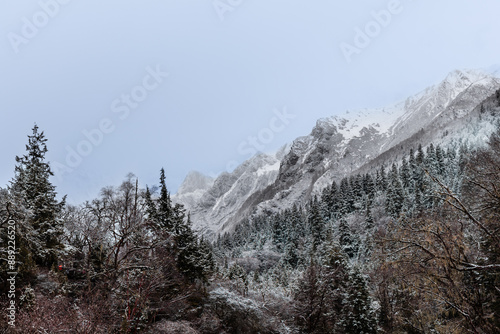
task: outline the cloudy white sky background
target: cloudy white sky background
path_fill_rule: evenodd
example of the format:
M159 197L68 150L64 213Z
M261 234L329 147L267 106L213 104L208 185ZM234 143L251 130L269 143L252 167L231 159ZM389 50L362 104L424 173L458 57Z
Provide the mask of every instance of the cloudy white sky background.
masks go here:
M35 121L48 137L48 158L59 173L53 180L58 190L74 203L95 197L102 186L118 185L128 172L136 173L142 184L156 184L161 166L166 169L168 186L174 193L189 170L215 175L249 158L253 150L272 151L299 136L308 134L318 118L344 113L348 109L383 106L401 100L444 78L451 70L465 68L485 68L500 62L500 5L499 1L363 0L358 1L306 0L161 0L138 1L125 0L1 0L0 8L0 187L5 187L14 174L15 156L24 154L27 137Z

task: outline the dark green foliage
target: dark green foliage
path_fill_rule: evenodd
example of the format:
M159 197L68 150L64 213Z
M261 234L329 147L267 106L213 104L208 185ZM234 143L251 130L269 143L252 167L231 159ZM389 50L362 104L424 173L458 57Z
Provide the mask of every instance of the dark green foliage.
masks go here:
M284 263L292 268L296 268L299 263L300 259L299 250L299 242L297 237L293 237L287 244L284 251L283 259Z
M191 221L189 215L186 219L183 206L177 204L173 206L166 186L164 169L162 167L160 175L160 196L155 202L152 198L149 189L146 190L145 201L147 208L146 210L149 221L149 225L157 238L162 239L172 239L175 243L176 263L180 272L184 274L188 279L206 281L209 275L213 272L214 266L213 254L207 244L200 244L196 236L191 228Z
M31 253L37 264L49 267L56 262L62 248L61 237L63 233L63 225L59 215L65 204L65 198L61 201L57 201L55 188L49 179L53 174L49 165L44 159L47 152L46 139L43 132L39 133L37 124L33 129L33 134L28 137L27 154L16 158L15 176L11 182L10 193L12 200L25 209L26 213L19 223L29 225L25 226L27 234L23 235L24 243Z
M407 189L411 188L412 184L412 180L410 167L408 163L405 158L403 158L400 172L401 182L402 186Z
M369 174L365 174L363 177L363 191L366 196L370 202L372 201L374 197L376 192L376 188L375 183L372 176Z
M155 204L153 201L148 187L146 191L146 195L147 212L151 222L150 226L157 231L161 231L169 233L173 232L174 230L183 218L183 212L173 210L171 201L169 192L168 192L165 181L165 172L163 167L160 172L160 195Z
M352 191L351 185L348 178L343 178L341 181L339 189L339 213L340 215L344 215L352 212L354 209L355 198Z
M378 191L382 192L386 191L388 185L387 181L387 177L384 165L382 165L380 169L380 170L377 171L376 180L376 187Z
M341 219L339 225L339 242L343 252L350 258L354 257L358 253L359 246L355 237L353 236L345 219Z
M311 201L308 218L308 223L310 231L312 237L312 241L313 251L315 251L318 249L319 245L323 243L325 239L325 223L320 213L318 200L316 197Z
M439 177L443 177L445 173L445 155L443 151L439 145L437 145L436 148L435 152L436 156L435 169L436 172Z
M375 315L370 306L371 302L365 282L361 275L355 270L351 271L344 256L336 246L328 245L323 263L317 263L311 259L310 264L299 281L299 285L294 296L294 305L295 321L304 333L376 333Z
M371 307L371 300L365 280L357 268L354 268L349 275L347 302L345 306L348 309L344 311L345 316L341 321L344 330L343 333L350 334L373 334L377 333L377 327L375 319L375 315Z
M398 217L402 210L404 204L404 200L405 200L402 186L399 177L396 165L394 163L392 166L391 172L389 175L389 185L387 190L386 203L386 210L390 215L394 217Z

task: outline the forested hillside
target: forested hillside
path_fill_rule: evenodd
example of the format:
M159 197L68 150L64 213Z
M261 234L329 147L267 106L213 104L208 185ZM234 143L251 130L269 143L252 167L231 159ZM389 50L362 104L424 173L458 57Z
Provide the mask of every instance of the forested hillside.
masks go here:
M244 293L263 303L269 302L280 310L287 304L286 321L305 333L493 333L500 331L499 255L500 245L500 130L496 130L484 148L471 148L457 142L445 148L431 144L425 148L409 149L407 155L390 166L382 166L374 173L352 175L325 188L320 197L314 197L306 207L295 207L277 214L256 216L237 228L236 233L218 238L216 250L219 256L224 257L227 276L232 277L235 285L245 285Z
M65 196L60 200L50 180L52 171L46 159L47 139L36 125L29 136L25 154L16 158L15 172L9 187L0 191L1 255L1 328L13 333L419 333L500 333L500 129L499 125L483 146L471 146L465 141L404 147L405 154L361 174L354 173L331 183L305 205L298 204L278 212L270 211L251 216L231 233L220 235L212 244L193 231L190 215L181 205L172 203L166 184L166 172L161 168L158 186L143 186L133 174L128 175L120 186L103 188L98 198L76 206L65 204ZM498 92L480 107L480 114L497 119L500 112L500 97Z

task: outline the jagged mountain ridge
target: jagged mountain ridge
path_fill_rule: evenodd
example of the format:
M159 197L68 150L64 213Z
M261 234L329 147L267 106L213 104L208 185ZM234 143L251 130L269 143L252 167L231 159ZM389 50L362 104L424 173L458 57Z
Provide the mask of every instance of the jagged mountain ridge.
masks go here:
M182 203L187 207L193 207L202 198L203 194L207 191L214 185L215 179L211 177L196 171L190 171L183 182L179 188L177 193L175 196L176 201Z
M197 179L201 178L200 174L191 172L180 187L178 193L171 197L174 202L183 204L190 213L194 224L194 229L205 235L210 236L222 228L224 223L233 219L235 211L253 194L273 183L278 175L281 160L287 150L287 146L284 146L274 155L260 153L244 162L231 173L225 172L213 180L205 176L203 180L210 180L203 183L201 188L197 186ZM192 175L198 175L194 179Z
M378 160L383 156L385 161L395 154L398 145L419 140L424 145L437 139L443 141L442 132L448 127L447 132L452 134L446 140L460 137L460 128L464 127L476 106L500 88L500 79L483 71L466 70L452 72L440 83L389 107L346 112L343 116L336 116L320 119L309 135L297 138L293 143L275 155L260 154L246 161L233 172L220 175L208 189L190 189L198 194L186 196L187 192L181 187L179 192L173 199L185 205L191 213L196 229L209 236L232 230L237 223L254 212L273 211L283 209L296 203L306 201L314 191L318 191L331 182L355 172L360 168ZM187 201L186 198L197 198L198 200Z

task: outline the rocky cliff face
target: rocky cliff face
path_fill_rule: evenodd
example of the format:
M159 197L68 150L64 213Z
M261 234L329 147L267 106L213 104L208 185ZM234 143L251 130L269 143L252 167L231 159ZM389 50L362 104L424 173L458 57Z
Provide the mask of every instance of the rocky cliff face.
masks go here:
M273 156L261 153L246 161L230 173L224 172L214 180L212 180L197 173L195 178L190 173L176 195L171 198L175 202L182 203L191 214L195 229L209 237L220 231L228 228L227 223L233 221L237 216L238 211L249 197L272 184L276 180L281 160L286 148L283 148Z
M325 185L357 171L361 167L376 161L386 161L397 154L401 147L418 141L423 145L433 142L448 141L462 137L473 139L473 135L486 138L487 125L484 131L478 130L486 120L479 120L477 106L500 87L500 79L480 71L453 71L441 82L401 102L385 108L360 110L318 120L310 134L299 138L275 155L259 154L240 165L234 172L221 174L209 187L210 182L200 182L198 186L188 187L192 196L186 197L184 187L174 199L184 204L191 211L195 227L204 234L211 235L231 230L242 219L255 212L278 210L308 200L313 192L322 189Z
M202 196L213 186L215 179L195 171L188 173L188 174L183 182L179 188L177 194L173 196L174 200L179 203L183 203L186 207L190 208L194 206L199 202Z

